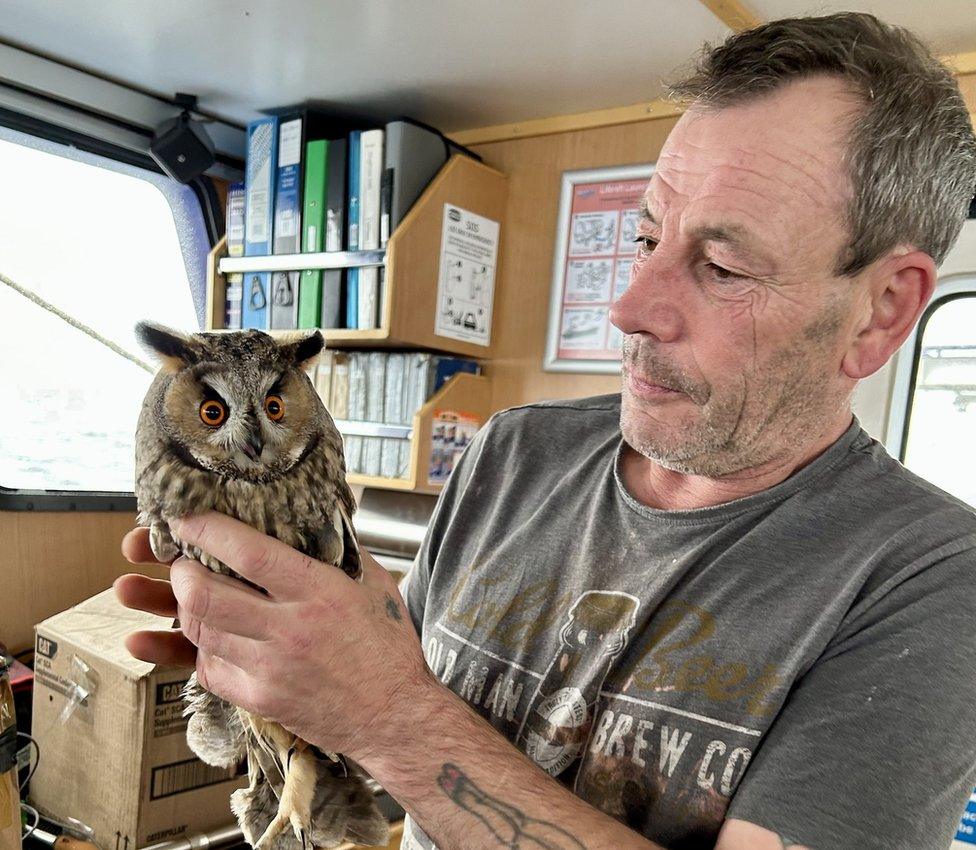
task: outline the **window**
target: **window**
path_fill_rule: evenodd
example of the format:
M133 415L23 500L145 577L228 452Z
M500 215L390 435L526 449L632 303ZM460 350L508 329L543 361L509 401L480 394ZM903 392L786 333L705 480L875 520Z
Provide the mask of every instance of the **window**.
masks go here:
M976 362L976 280L969 280L969 288L956 284L957 291L934 302L929 308L920 323L915 345L916 357L903 444L903 460L908 467L940 488L976 506Z
M203 312L204 260L209 247L198 202L190 189L154 173L0 128L0 272L143 361L149 360L134 339L134 324L147 317L181 329L196 330ZM130 492L133 487L133 443L137 416L152 374L0 282L0 388L4 401L0 418L0 486L13 489Z

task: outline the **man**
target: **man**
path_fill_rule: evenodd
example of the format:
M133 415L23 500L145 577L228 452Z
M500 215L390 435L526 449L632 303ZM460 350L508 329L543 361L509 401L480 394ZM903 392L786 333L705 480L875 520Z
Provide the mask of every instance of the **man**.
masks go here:
M362 587L216 514L184 521L179 533L270 592L264 598L182 559L172 566L172 586L130 576L116 584L125 603L179 617L189 642L178 633L134 635L130 651L149 660L194 663L205 686L363 764L409 811L406 847L491 848L895 848L946 848L976 777L976 624L959 598L976 576L976 519L969 508L905 471L860 429L849 410L855 383L879 369L905 340L932 294L938 265L955 240L976 186L976 144L957 85L913 37L863 14L777 21L736 36L705 56L697 74L677 89L692 102L666 142L646 193L632 280L611 316L625 336L622 395L526 406L499 415L476 437L441 499L404 594L427 659L392 583L371 561ZM145 532L132 532L123 547L131 561L148 559Z

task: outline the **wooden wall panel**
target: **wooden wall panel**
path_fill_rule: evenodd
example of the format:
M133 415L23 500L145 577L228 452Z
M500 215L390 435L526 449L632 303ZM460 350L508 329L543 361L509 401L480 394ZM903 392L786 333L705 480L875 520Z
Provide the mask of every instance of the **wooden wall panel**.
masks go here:
M618 391L620 376L544 372L542 368L548 319L552 264L562 171L616 165L654 162L677 118L663 118L645 122L484 144L474 148L490 165L509 175L509 194L504 226L502 230L499 269L500 281L492 332L497 335L497 354L488 367L493 380L493 408L500 409L537 400L581 396Z
M136 524L134 515L125 513L26 512L0 512L0 639L15 653L33 646L33 625L49 616L72 606L110 586L113 580L123 573L139 571L162 578L165 574L164 568L136 569L126 562L120 552L121 537Z

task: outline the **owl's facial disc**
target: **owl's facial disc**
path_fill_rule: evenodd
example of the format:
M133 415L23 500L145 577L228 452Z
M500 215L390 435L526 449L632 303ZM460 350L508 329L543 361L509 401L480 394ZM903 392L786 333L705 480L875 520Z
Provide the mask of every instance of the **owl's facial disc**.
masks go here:
M199 466L224 476L255 481L268 481L287 473L303 455L317 433L315 411L303 394L311 389L304 375L266 370L245 376L227 366L204 364L175 376L165 400L166 413L180 444Z
M289 424L286 420L286 405L281 396L281 375L262 375L257 387L251 387L249 392L230 386L231 382L218 375L208 376L209 384L215 389L223 383L226 392L235 392L242 401L236 411L232 411L227 422L213 429L211 442L222 452L239 477L268 479L286 472L298 458L289 458L287 449ZM215 470L229 474L225 463ZM261 389L256 394L253 389Z

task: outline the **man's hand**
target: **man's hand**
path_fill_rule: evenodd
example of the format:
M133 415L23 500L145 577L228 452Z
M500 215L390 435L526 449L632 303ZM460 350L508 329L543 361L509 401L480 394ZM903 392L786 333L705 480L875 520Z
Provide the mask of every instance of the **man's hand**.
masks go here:
M217 558L267 592L267 596L234 579L213 573L197 562L181 557L172 564L170 582L125 574L114 583L117 596L126 606L180 619L180 631L139 631L127 637L126 646L135 657L155 663L195 666L200 685L231 702L277 722L326 751L341 752L361 761L379 748L391 748L404 736L402 706L421 701L428 689L439 687L427 668L417 636L393 578L362 549L363 579L360 584L338 569L315 560L225 515L211 513L182 520L173 528L180 538ZM134 529L123 541L122 552L131 563L154 563L146 529Z

